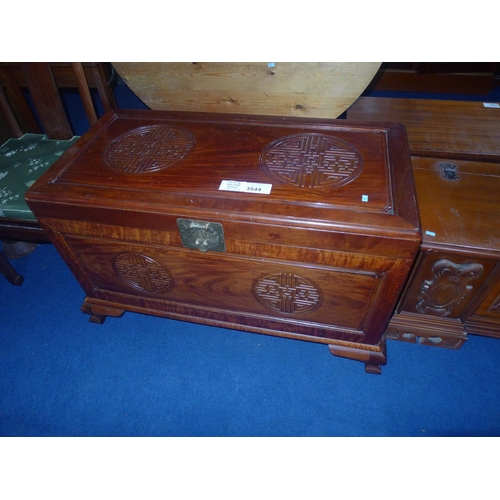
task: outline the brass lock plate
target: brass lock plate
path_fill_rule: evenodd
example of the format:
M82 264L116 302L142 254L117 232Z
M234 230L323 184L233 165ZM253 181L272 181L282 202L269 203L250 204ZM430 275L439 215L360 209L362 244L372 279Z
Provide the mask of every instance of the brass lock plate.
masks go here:
M183 219L178 218L177 223L181 238L182 245L187 248L197 249L203 252L211 251L222 252L226 251L223 228L222 224L213 222L202 221Z

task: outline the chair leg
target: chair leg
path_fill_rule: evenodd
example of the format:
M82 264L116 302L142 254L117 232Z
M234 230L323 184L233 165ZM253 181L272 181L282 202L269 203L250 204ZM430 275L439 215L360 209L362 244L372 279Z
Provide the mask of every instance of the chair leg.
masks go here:
M19 286L23 283L24 279L21 275L16 272L16 271L7 260L1 252L0 254L0 272L10 283L14 285Z

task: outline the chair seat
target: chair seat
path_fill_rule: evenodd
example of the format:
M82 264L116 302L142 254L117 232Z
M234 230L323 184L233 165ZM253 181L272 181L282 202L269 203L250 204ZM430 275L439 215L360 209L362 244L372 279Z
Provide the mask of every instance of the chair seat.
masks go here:
M28 133L19 138L10 139L0 147L0 217L7 217L28 220L36 220L24 199L27 190L67 149L79 139L78 135L69 140L56 140L48 139L46 135Z

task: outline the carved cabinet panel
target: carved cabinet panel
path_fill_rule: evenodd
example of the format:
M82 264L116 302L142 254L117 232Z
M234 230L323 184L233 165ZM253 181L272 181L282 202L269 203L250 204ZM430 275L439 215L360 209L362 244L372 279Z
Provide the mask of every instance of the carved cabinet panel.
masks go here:
M407 311L439 317L460 318L471 302L493 268L495 264L476 259L466 258L453 255L423 253L419 262L418 269L412 280L412 287L409 291L403 304L402 309Z
M388 337L451 348L461 347L469 333L500 337L500 316L497 312L500 293L500 226L497 221L500 210L498 194L500 187L500 172L498 163L412 156L412 162L422 227L423 239L418 258L402 299L388 329Z
M486 333L483 327L470 332L466 324L467 318L474 315L485 295L491 286L492 280L497 272L498 265L496 261L477 256L465 256L458 253L454 254L438 253L422 251L419 256L412 276L398 308L388 327L387 337L392 339L450 348L459 348L467 339L467 333ZM495 328L500 328L500 322ZM485 308L484 304L480 307Z

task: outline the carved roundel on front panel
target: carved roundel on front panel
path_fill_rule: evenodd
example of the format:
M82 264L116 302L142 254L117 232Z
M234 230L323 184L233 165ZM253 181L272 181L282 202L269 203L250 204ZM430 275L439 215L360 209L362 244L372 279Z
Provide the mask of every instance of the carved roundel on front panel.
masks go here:
M137 128L118 137L111 142L103 153L103 163L108 167L129 174L136 174L152 172L164 169L173 165L185 157L194 148L195 139L192 133L184 129L178 127L159 125L154 125Z
M173 278L167 269L152 258L148 256L133 252L125 252L115 256L113 260L113 267L120 278L133 287L140 290L152 293L165 293L172 289L174 282Z
M338 187L351 182L360 175L363 168L363 158L357 149L349 143L340 139L321 134L309 133L311 134L300 134L283 137L272 142L261 153L260 161L261 167L271 175L281 181L301 187L312 188L319 188L327 186Z
M252 291L256 299L264 306L274 311L280 311L284 313L292 313L299 314L313 311L321 305L322 301L322 295L321 291L312 281L297 275L290 273L279 273L262 276L254 282Z

